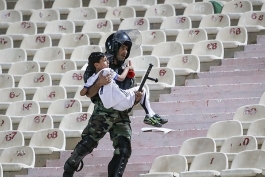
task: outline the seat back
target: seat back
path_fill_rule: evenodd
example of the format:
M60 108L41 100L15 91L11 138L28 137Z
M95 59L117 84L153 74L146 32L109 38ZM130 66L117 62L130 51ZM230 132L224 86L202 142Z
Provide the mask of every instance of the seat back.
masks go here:
M265 118L262 118L252 121L247 131L247 135L254 136L265 136L265 132L264 128L265 124Z
M188 4L183 13L183 15L193 15L197 14L198 15L203 15L214 14L214 10L212 4L209 2L193 2L195 3Z
M143 5L141 6L147 5L151 6L157 4L157 0L143 0L139 1L131 0L127 0L126 2L126 6L136 6L134 5L139 6L140 6Z
M205 15L200 22L199 27L199 28L212 27L226 27L230 26L230 17L226 14L207 14L209 15Z
M89 33L93 32L91 33L98 32L105 32L103 33L112 32L113 30L113 24L111 20L109 19L92 19L88 21L87 21L84 25L82 29L82 33Z
M78 70L71 70L73 71L69 71L64 74L61 79L59 85L63 86L70 85L82 85L84 84L83 77L84 71Z
M116 7L113 7L107 11L106 15L105 16L106 19L123 18L121 19L136 17L136 13L135 9L129 6L120 6Z
M39 9L34 11L33 11L32 15L30 17L29 21L36 22L50 22L54 20L58 20L60 19L60 15L58 10L54 9Z
M239 42L243 44L241 45L246 45L248 40L248 35L247 31L245 27L236 26L233 26L229 27L224 27L219 30L216 36L216 39L221 41L224 42Z
M42 0L18 0L15 5L14 8L16 10L31 10L44 9L44 1Z
M191 29L184 29L181 31L179 33L176 38L176 41L183 44L188 43L196 43L203 40L207 40L208 39L207 32L203 29L197 28L193 28Z
M5 0L0 0L0 10L6 10L7 9L7 5Z
M160 30L144 30L146 31L141 31L142 41L142 45L155 45L162 42L166 42L166 35L164 31Z
M34 22L26 21L22 21L24 22L17 21L19 22L14 22L7 28L6 35L19 34L24 34L33 35L37 34L37 27L35 23Z
M222 9L221 13L225 14L238 13L243 13L248 11L252 11L253 10L252 3L248 0L241 0L239 1L229 1L224 4Z
M52 81L51 77L48 73L42 72L30 72L32 73L28 73L22 76L18 84L18 87L22 88L25 87L37 87L50 86L52 85Z
M52 74L53 73L64 73L68 71L75 70L77 69L77 67L75 62L71 60L53 60L55 61L50 61L46 66L44 70L44 72Z
M47 111L47 114L67 114L75 112L82 112L82 106L80 101L75 99L59 99L54 101L53 101L49 107Z
M17 101L12 104L7 108L6 113L5 115L10 116L24 116L32 114L39 114L40 112L40 108L39 104L35 101L31 100L27 100L25 101Z
M172 172L179 173L183 171L187 171L188 169L188 165L187 160L185 156L176 154L171 154L173 155L162 155L156 158L155 158L149 171L149 173L162 172Z
M28 73L35 72L40 72L40 65L35 61L21 61L19 62L13 63L8 71L8 74L14 75L18 75L20 76L24 75Z
M150 6L146 11L144 17L155 17L159 16L162 17L166 17L175 16L175 9L173 5L169 4L157 4Z
M190 69L194 71L195 72L200 72L200 61L198 56L197 55L187 54L178 54L180 55L175 55L170 58L167 64L167 67L173 68L177 68Z
M52 128L50 129L43 129L35 132L32 137L29 143L29 146L32 147L52 147L57 148L61 150L65 150L66 141L64 132L61 130L57 128Z
M58 46L61 47L76 47L84 45L90 45L90 40L87 34L82 33L80 34L72 33L74 34L67 34L63 36L62 37L59 42Z
M1 164L0 165L0 177L3 177L3 168Z
M24 137L22 133L23 132L21 132L17 130L6 130L4 131L0 131L0 142L1 140L0 148L3 149L16 146L24 146Z
M16 48L7 48L9 49L0 50L0 56L2 56L1 61L1 63L10 63L22 61L26 61L27 59L27 54L25 50L24 49Z
M238 21L238 26L244 26L255 25L259 25L265 27L264 21L265 19L263 17L265 16L265 12L263 11L246 11L248 12L244 12L241 16Z
M111 8L112 7L118 7L119 5L119 0L105 1L91 0L90 0L89 5L89 7L107 7Z
M6 49L9 48L13 48L13 41L11 37L6 35L0 35L0 50Z
M24 37L24 38L21 43L20 48L25 49L40 49L44 47L50 47L52 46L52 42L50 36L46 35L42 35L36 34L38 35L31 35Z
M46 86L38 88L34 94L32 100L37 101L54 101L60 99L65 99L67 98L67 94L65 88L61 86L57 85L52 85L54 86Z
M243 121L247 121L247 122L256 120L262 118L264 118L265 112L265 105L253 104L255 105L246 105L239 107L236 111L234 115L233 120L237 120L241 122Z
M24 90L20 88L14 87L12 88L6 88L0 89L1 92L0 97L0 103L2 103L6 102L11 103L17 101L25 101L26 99L26 95Z
M87 126L89 118L90 118L91 114L90 114L86 112L76 112L74 113L66 114L63 118L61 122L60 121L59 129L64 130L82 130Z
M25 131L37 131L42 129L46 129L53 128L53 120L51 116L47 114L30 114L32 115L27 115L23 117L19 124L17 129L22 132Z
M80 20L88 20L97 19L98 17L98 15L96 9L89 7L78 7L80 8L75 8L70 11L67 17L67 20L73 20L71 21Z
M265 91L260 98L259 103L260 104L265 105Z
M102 52L101 46L100 48L98 45L86 45L84 46L80 46L75 48L71 55L70 60L74 60L73 61L77 60L81 60L88 61L88 58L92 52Z
M72 21L68 20L55 20L50 22L49 22L45 28L43 33L46 34L60 33L64 33L68 34L71 33L75 33L75 25Z
M142 46L137 47L133 47L133 45L130 52L130 57L134 57L141 56L143 55L143 51Z
M135 29L140 30L138 31L150 30L150 24L148 19L144 17L136 17L132 18L127 18L122 21L119 26L118 30Z
M0 124L1 122L0 127L0 131L12 130L13 129L12 122L11 118L9 116L5 115L0 115Z
M202 40L204 41L200 41L196 43L195 43L192 49L191 54L200 55L214 55L218 57L223 58L224 54L224 50L222 42L218 40Z
M84 87L85 86L80 86L76 91L74 97L74 99L76 99L82 102L82 105L84 107L86 107L83 103L86 102L85 104L89 105L91 103L91 99L90 98L86 96L82 96L81 97L80 92Z
M153 68L158 68L160 67L160 63L158 57L153 55L145 55L143 56L139 56L131 58L130 59L131 62L133 67L134 67L135 72L139 71L140 70L144 70L145 72L151 63L153 66Z
M38 49L33 58L33 61L47 61L47 62L49 61L65 59L65 53L62 47L58 47L54 46L55 47L46 47L39 49Z
M192 28L192 23L190 17L186 16L170 16L163 20L163 22L161 24L160 28L161 30L166 29L188 29Z
M57 9L68 8L75 8L82 7L82 0L73 0L75 1L71 0L54 0L52 7L52 8L56 9L57 7Z
M1 10L0 13L1 18L0 19L0 23L4 22L8 22L13 23L13 22L22 21L23 18L22 14L19 10L7 9L9 10Z
M15 87L15 83L14 78L12 75L8 74L0 74L0 88L2 88Z
M158 79L158 83L165 83L172 87L175 86L175 74L173 69L171 68L163 67L159 67L161 68L152 68L152 70L150 72L149 76L152 78L156 78ZM148 80L146 80L147 85L149 83L154 83L154 81Z
M153 49L151 55L158 56L156 57L165 56L172 56L180 54L184 54L184 49L182 44L178 42L176 42L170 41L172 42L163 42L156 45Z

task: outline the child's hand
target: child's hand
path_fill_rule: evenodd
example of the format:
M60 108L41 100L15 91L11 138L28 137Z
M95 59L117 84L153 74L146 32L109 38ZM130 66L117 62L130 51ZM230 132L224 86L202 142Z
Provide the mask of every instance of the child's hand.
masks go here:
M102 86L103 86L110 83L111 81L111 75L109 72L107 75L103 76L103 72L102 71L99 75L98 79L98 83Z
M130 59L129 61L129 65L127 66L129 69L129 71L127 75L128 78L134 78L135 74L134 69L132 65Z

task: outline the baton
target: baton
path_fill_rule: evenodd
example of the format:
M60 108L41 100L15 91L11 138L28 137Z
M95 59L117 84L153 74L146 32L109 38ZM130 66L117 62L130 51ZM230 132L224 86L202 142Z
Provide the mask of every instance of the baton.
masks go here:
M158 82L158 79L157 78L153 78L149 77L150 72L153 66L151 63L150 63L148 68L142 81L138 90L138 91L142 91L142 89L147 79L157 82Z

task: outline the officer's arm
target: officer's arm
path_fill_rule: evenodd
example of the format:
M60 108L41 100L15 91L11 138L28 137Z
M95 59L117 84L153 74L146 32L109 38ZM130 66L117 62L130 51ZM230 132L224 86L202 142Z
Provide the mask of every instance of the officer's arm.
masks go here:
M86 96L90 98L94 96L98 93L98 91L100 88L101 87L109 83L108 79L109 80L110 80L110 76L109 74L105 76L101 75L104 73L100 73L98 78L96 82L91 86L87 89L87 91Z

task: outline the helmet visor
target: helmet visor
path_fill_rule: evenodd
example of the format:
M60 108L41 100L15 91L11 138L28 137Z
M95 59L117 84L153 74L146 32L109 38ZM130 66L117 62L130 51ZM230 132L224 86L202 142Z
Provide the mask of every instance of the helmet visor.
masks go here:
M136 29L130 29L128 30L120 30L115 33L113 38L118 42L122 44L126 42L127 41L131 41L132 43L132 47L135 49L139 48L142 42L142 37L140 32ZM130 40L126 35L123 34L125 33L129 36Z

